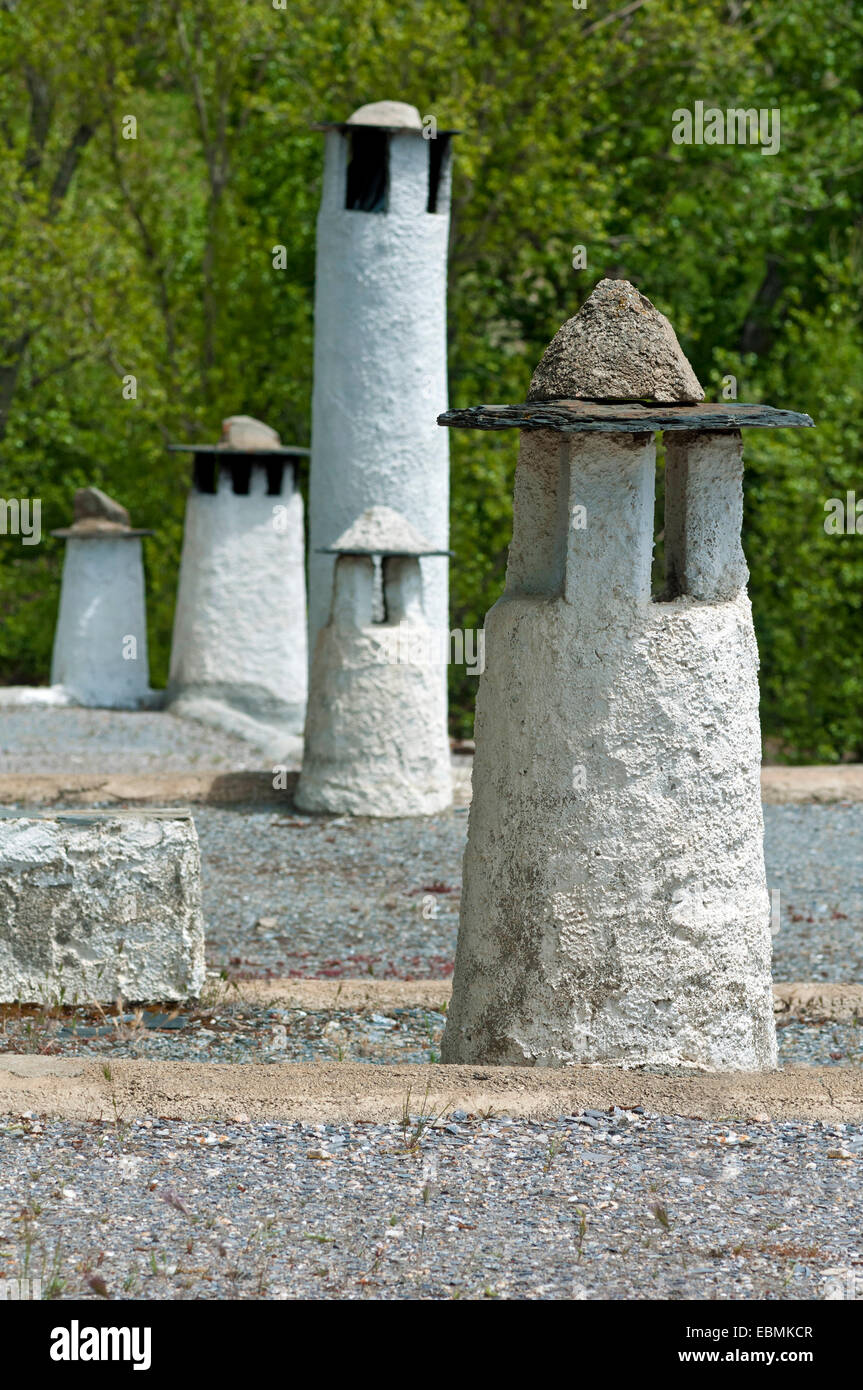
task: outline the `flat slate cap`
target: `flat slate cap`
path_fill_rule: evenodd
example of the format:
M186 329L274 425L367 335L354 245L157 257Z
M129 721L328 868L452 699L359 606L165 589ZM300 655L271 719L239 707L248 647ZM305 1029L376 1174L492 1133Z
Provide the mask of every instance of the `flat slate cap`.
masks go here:
M728 402L670 406L588 402L581 399L502 405L490 404L449 410L436 417L440 426L488 430L551 430L563 433L599 432L616 433L647 433L677 431L704 433L731 431L754 427L814 427L808 414L773 407L769 405Z
M76 490L74 501L74 520L71 527L51 532L54 536L62 538L79 537L110 538L149 535L152 531L132 529L128 510L95 486Z
M692 404L704 400L703 390L680 347L670 322L627 280L602 279L574 317L563 324L547 348L533 375L527 401L579 400L673 404Z
M282 446L278 433L271 427L256 418L246 415L234 415L223 419L221 436L217 444L207 445L168 445L169 450L178 452L207 453L267 454L289 456L307 456L310 452L307 448Z
M412 556L447 555L451 552L434 548L402 514L387 506L373 506L365 511L330 547L320 548L319 553L346 555Z

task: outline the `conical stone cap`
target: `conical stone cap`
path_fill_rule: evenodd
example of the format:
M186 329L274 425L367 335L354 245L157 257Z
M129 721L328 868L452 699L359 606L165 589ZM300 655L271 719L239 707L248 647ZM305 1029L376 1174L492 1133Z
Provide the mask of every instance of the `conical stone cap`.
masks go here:
M704 400L703 390L679 344L669 320L627 280L602 279L576 315L567 321L553 337L533 375L527 401L585 399L594 401L692 404Z
M132 529L128 510L95 486L77 489L74 499L74 521L71 527L52 531L53 536L63 538L134 537L153 534L150 530Z
M329 547L324 548L321 553L365 555L415 556L447 554L447 551L436 550L403 515L391 508L378 505L368 509Z

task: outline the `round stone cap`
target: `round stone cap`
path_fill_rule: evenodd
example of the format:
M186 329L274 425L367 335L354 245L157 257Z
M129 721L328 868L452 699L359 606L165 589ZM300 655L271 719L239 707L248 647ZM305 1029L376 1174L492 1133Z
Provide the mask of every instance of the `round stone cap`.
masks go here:
M353 129L375 129L395 134L401 133L424 134L423 121L418 108L406 102L389 100L383 100L362 105L345 122L321 122L312 124L312 129L320 131L335 130L347 132ZM437 135L453 135L461 132L454 129L438 129Z
M391 130L401 129L422 131L422 120L418 108L410 104L400 101L385 100L360 106L348 119L347 125L376 126Z
M277 432L265 423L249 415L233 415L222 420L222 436L215 445L168 445L169 450L178 452L209 453L265 454L287 456L308 455L310 451L304 448L283 446Z

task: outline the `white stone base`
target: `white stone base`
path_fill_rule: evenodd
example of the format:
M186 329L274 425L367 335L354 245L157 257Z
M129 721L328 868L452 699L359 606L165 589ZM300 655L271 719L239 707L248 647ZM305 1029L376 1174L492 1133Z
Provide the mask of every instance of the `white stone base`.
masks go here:
M394 661L393 629L382 625L349 632L330 624L319 633L311 677L304 760L295 798L296 805L306 811L384 817L430 815L452 805L452 781L446 723L446 694L443 668ZM416 628L420 640L424 630Z
M205 975L199 848L191 813L180 810L120 812L88 810L19 817L0 812L0 1002L71 1003L111 1002L119 996L131 1002L180 1000L200 994Z
M777 1066L771 983L770 913L762 849L757 659L748 598L743 594L715 606L683 597L672 603L648 603L600 624L565 598L504 597L486 621L486 669L479 686L473 789L453 996L442 1048L442 1061L537 1065L581 1064L648 1065L755 1071Z

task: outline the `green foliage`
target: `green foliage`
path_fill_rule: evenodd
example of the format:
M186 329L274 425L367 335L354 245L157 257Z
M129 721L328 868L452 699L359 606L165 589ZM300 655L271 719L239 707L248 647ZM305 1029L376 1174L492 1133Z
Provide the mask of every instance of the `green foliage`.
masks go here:
M343 117L361 103L392 95L464 131L456 146L449 307L452 403L521 400L543 346L604 274L631 277L669 316L710 396L729 372L737 376L739 397L810 411L819 428L810 432L752 431L747 437L746 543L762 662L763 724L771 749L793 758L863 757L859 614L863 592L863 538L824 535L824 501L856 487L861 491L863 344L859 320L863 170L860 85L863 21L853 0L818 7L800 0L657 0L635 5L593 0L581 11L560 0L505 6L480 0L292 0L279 10L268 0L74 0L48 8L0 0L0 495L41 497L44 530L69 522L75 487L97 483L157 533L146 545L153 682L166 679L188 465L166 442L213 439L223 415L243 411L268 420L288 442L307 443L311 383L314 240L323 144L309 122ZM515 437L452 432L452 625L477 627L501 590L510 530ZM47 680L62 553L58 540L32 548L0 535L0 676L7 681ZM774 157L754 147L672 145L672 111L695 104L781 109L782 146ZM453 732L470 733L475 680L453 671ZM587 247L587 270L572 269L574 245ZM273 269L273 246L287 247L287 270ZM137 140L122 138L127 115L137 119ZM123 378L136 377L137 397L124 399Z

